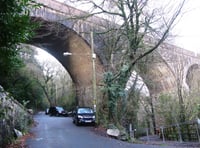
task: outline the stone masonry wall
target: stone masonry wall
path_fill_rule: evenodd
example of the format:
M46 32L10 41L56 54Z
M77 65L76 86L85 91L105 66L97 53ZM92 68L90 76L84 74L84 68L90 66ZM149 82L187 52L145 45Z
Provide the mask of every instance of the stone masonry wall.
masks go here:
M5 147L5 145L11 142L16 137L14 131L14 129L16 129L22 132L29 130L27 129L30 124L33 120L31 114L29 114L27 110L18 102L11 96L10 96L8 92L5 92L3 88L0 85L0 147Z

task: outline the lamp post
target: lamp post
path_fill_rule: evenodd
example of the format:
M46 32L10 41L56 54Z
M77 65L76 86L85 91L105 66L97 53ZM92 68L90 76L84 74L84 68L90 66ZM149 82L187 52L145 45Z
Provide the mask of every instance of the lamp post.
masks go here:
M97 115L97 107L96 103L97 104L96 85L96 68L95 64L96 54L94 53L94 49L93 36L93 32L91 32L91 49L92 63L92 74L93 76L92 80L93 84L93 106L94 110L96 113ZM75 54L68 52L64 52L63 55L64 56L78 55L80 54ZM82 54L81 54L79 55L84 55Z

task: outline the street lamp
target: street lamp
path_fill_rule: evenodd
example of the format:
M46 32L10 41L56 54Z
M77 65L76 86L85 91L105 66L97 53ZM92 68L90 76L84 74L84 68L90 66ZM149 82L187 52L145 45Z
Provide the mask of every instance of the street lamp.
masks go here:
M73 54L69 52L65 52L64 51L63 56L69 56Z

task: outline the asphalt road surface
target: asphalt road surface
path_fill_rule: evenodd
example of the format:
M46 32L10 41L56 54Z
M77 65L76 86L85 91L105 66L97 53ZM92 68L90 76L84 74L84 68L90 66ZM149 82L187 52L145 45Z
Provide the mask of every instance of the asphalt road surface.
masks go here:
M51 117L47 115L46 115L42 112L40 112L40 113L34 116L34 119L37 123L38 124L29 131L35 135L26 141L27 148L156 148L160 147L165 148L168 146L144 145L146 144L133 144L126 142L121 141L111 138L98 135L91 129L95 127L89 126L77 126L72 123L72 121L71 117Z

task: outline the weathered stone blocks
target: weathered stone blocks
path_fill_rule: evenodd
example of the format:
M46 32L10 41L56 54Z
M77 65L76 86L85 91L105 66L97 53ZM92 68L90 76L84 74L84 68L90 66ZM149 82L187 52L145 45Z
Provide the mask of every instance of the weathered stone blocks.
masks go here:
M33 120L32 117L32 115L28 113L26 109L7 92L0 86L0 147L4 147L6 144L11 142L16 136L14 132L14 129L16 129L22 132L24 132L28 130L28 127Z

